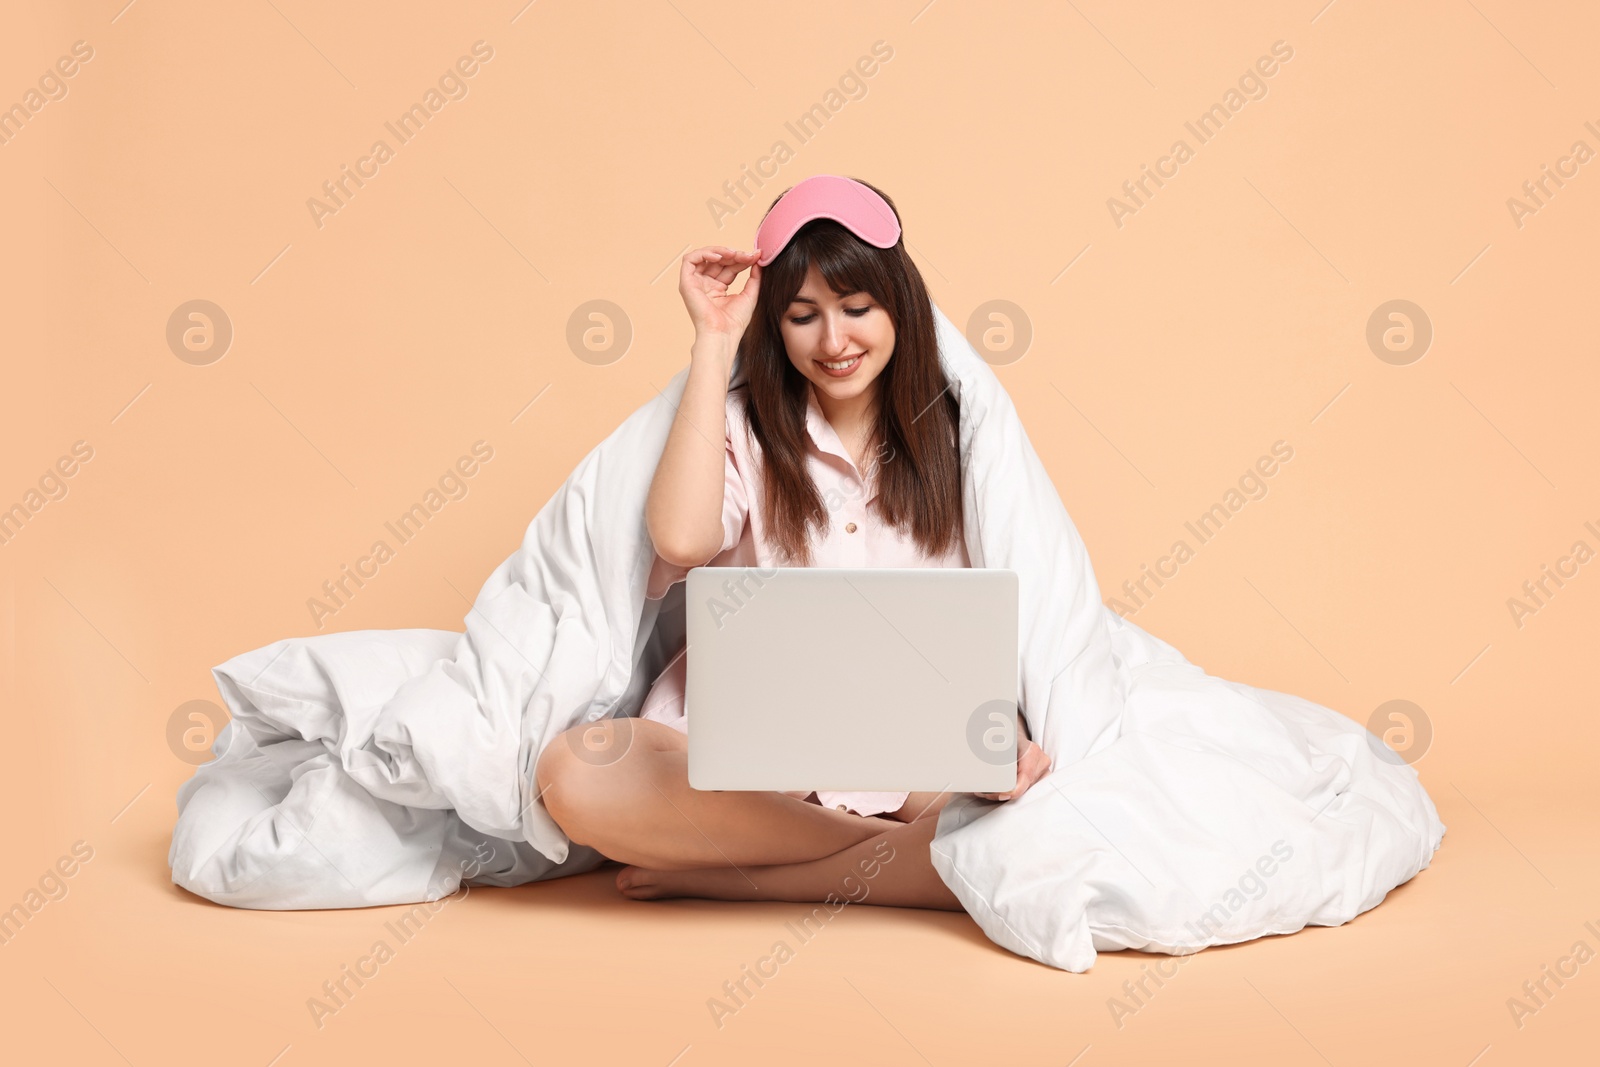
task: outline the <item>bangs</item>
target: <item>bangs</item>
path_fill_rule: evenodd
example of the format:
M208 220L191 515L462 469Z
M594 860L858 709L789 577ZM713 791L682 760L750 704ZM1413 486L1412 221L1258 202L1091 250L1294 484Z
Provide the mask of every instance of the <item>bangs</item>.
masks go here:
M863 242L842 225L830 219L818 219L804 225L769 268L764 283L770 285L777 299L772 302L774 312L781 315L799 292L813 264L836 295L864 292L890 308L893 295L884 259L895 255L895 251L879 249Z

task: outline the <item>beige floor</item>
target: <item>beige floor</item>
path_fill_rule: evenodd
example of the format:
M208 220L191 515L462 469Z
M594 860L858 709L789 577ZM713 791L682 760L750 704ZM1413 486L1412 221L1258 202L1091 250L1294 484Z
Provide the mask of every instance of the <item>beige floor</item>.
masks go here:
M998 949L963 915L851 905L803 942L790 926L809 910L802 905L626 900L614 891L614 866L565 880L510 889L476 889L401 927L403 908L283 913L235 911L195 898L165 881L165 799L146 795L118 820L118 830L69 881L70 895L47 906L3 949L8 1048L26 1050L17 1063L290 1064L397 1062L700 1064L863 1062L894 1064L1138 1064L1176 1057L1189 1064L1527 1064L1592 1062L1600 970L1591 960L1517 1027L1506 1002L1581 941L1600 946L1596 928L1594 825L1558 815L1576 796L1528 792L1483 781L1473 791L1519 839L1516 846L1450 785L1434 788L1449 831L1433 866L1354 922L1176 958L1142 953L1103 954L1087 974L1060 972ZM723 990L783 940L793 955L738 1001ZM368 978L339 1003L321 989L366 956Z

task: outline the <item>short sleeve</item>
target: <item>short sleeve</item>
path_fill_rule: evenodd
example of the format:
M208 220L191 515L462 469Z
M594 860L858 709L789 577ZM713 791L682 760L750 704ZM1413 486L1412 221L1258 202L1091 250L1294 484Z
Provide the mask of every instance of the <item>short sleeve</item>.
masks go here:
M729 443L725 448L725 475L722 512L723 542L716 555L720 556L737 545L742 535L748 511L748 499L743 477L736 462L732 447ZM657 600L663 597L671 586L684 579L689 568L672 565L656 554L651 570L646 594L648 599Z

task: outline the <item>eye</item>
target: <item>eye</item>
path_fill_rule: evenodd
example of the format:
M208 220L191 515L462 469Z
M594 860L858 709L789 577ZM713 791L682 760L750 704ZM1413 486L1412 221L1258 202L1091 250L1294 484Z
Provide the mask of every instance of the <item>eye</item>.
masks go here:
M860 318L872 309L872 304L867 304L863 307L846 307L845 314L853 318ZM798 326L802 326L816 318L816 311L808 315L799 315L788 320Z

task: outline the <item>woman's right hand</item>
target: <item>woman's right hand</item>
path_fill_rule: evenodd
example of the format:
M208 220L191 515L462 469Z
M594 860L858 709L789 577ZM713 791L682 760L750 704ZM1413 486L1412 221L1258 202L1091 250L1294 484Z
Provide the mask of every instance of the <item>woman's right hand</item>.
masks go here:
M756 263L759 253L738 251L722 246L708 246L686 253L681 264L679 288L698 337L713 337L725 339L736 346L752 318L759 290L761 269ZM747 266L751 273L741 291L735 294L728 293L728 287Z

